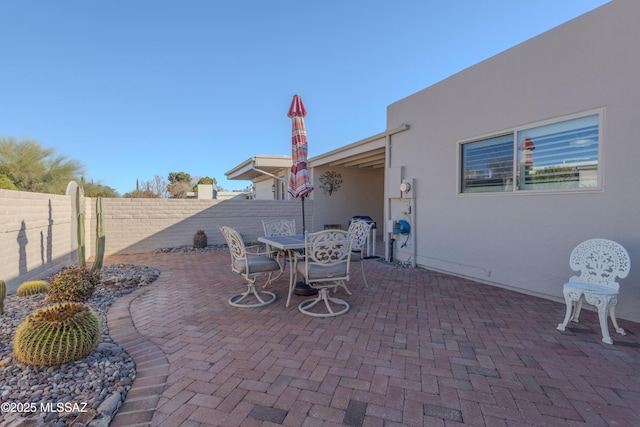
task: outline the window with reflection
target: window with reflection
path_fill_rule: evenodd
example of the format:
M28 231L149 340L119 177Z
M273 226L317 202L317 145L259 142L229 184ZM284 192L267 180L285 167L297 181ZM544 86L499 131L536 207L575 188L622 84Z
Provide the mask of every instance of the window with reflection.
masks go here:
M586 116L537 126L518 129L506 134L461 144L461 193L504 192L540 190L545 191L587 189L599 188L600 114Z

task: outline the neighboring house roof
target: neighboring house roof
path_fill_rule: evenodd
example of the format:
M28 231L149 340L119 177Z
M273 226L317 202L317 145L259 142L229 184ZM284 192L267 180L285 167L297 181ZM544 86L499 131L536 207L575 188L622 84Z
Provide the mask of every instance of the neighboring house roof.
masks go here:
M258 155L248 159L239 165L224 174L230 180L253 180L262 176L277 176L277 173L283 170L287 170L291 168L292 164L291 156Z

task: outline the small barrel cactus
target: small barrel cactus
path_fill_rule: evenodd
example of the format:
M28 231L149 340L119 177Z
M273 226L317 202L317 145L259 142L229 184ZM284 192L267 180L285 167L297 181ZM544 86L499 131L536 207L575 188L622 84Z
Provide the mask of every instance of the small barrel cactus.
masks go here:
M193 241L193 247L196 248L206 248L207 246L207 237L204 231L205 230L198 230L194 236Z
M46 292L49 286L48 281L38 280L30 281L22 283L16 290L16 295L20 297L33 295L42 293Z
M2 280L0 280L0 314L1 316L4 312L4 299L6 295L6 283Z
M101 323L97 314L88 306L82 303L73 302L52 305L42 308L27 317L17 328L14 340L14 353L17 359L25 364L39 366L50 366L59 365L84 358L96 347L101 337Z

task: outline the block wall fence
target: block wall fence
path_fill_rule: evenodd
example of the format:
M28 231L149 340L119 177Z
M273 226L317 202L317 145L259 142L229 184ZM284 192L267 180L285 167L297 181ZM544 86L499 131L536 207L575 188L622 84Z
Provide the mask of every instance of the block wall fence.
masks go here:
M105 255L141 253L151 252L157 249L192 244L195 232L201 228L208 235L208 244L213 245L225 243L217 227L225 225L238 229L246 238L252 240L263 234L262 220L282 218L294 218L297 225L302 223L300 200L281 201L235 199L225 200L102 198L106 240ZM75 201L72 196L0 190L0 280L7 282L7 291L12 294L23 281L46 278L63 267L77 263L77 247ZM93 257L95 241L95 198L86 198L85 219L86 238L85 242L87 258ZM306 223L311 223L313 212L313 201L307 200L305 204Z

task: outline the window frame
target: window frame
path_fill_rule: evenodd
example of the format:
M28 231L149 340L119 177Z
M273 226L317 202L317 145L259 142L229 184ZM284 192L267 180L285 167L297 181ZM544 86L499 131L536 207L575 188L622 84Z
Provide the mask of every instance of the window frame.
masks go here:
M603 158L605 107L593 109L525 124L499 131L463 140L457 141L456 160L457 165L456 192L457 196L468 197L476 196L523 195L550 194L559 193L563 194L575 192L599 192L604 190L603 173L604 165ZM585 118L590 116L597 116L598 127L597 170L597 185L592 187L553 188L547 189L519 189L517 184L518 164L518 136L530 129L556 124L576 119ZM512 171L510 189L502 191L487 191L463 192L464 178L463 148L465 144L486 141L494 138L503 137L511 134L513 140Z

